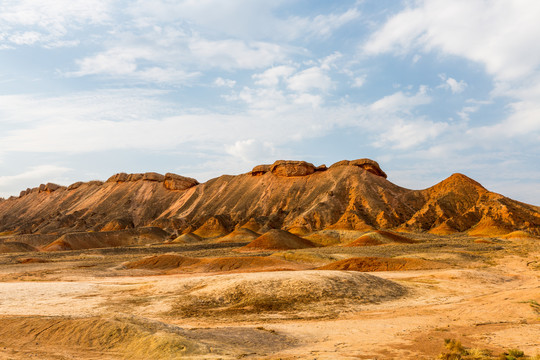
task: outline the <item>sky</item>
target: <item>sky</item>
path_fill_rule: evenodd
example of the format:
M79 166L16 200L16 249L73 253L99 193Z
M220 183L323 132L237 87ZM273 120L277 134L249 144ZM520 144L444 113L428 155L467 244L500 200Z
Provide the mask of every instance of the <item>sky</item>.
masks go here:
M412 189L428 188L456 172L467 174L491 190L524 202L540 206L540 20L539 0L339 0L128 0L1 0L0 5L0 197L16 196L21 190L51 181L65 186L77 181L104 180L117 172L172 172L204 181L225 174L238 174L250 171L253 166L281 159L309 161L316 165L367 157L377 161L393 183Z

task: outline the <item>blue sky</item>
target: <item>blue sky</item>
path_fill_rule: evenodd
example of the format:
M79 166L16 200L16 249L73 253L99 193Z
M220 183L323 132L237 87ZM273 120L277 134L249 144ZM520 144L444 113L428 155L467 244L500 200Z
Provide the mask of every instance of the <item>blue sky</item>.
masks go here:
M6 197L48 181L66 185L81 180L106 179L115 172L174 172L204 181L222 174L239 174L250 170L255 165L281 159L296 159L329 165L339 160L368 157L378 161L395 184L416 189L428 187L456 172L465 173L493 191L540 206L540 21L540 2L533 0L316 1L198 0L93 0L9 0L0 2L0 196Z

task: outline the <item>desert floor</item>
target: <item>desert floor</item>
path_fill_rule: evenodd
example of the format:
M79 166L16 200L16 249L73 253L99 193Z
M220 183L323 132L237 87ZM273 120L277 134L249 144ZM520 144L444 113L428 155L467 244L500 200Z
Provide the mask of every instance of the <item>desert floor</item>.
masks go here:
M177 358L218 359L433 359L444 350L444 338L459 339L466 347L486 349L498 354L509 348L519 348L532 357L540 352L540 240L530 238L506 240L493 238L482 239L465 236L425 236L418 244L409 244L351 247L336 246L280 252L243 253L235 251L242 243L173 244L44 253L13 253L0 255L0 359L173 359ZM187 270L163 268L128 268L127 263L162 254L174 254L192 258L209 258L258 256L287 261L289 267L243 268L242 263L232 268L193 266ZM341 259L367 256L402 257L429 260L442 266L416 270L363 272L314 269Z

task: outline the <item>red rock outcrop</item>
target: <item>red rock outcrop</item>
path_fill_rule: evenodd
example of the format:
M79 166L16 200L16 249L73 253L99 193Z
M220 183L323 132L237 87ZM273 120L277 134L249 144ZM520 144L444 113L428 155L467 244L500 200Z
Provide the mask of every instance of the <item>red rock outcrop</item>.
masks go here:
M124 182L128 181L128 176L130 176L126 173L117 173L109 178L106 182Z
M313 174L315 172L315 168L313 164L302 161L294 161L278 160L271 165L270 170L274 175L285 177L304 176Z
M383 176L381 177L387 178L387 174L382 170L377 162L370 159L363 158L365 159L359 159L350 161L348 160L343 160L336 163L330 166L330 168L333 168L341 166L357 166L366 170L378 176Z
M140 173L133 173L128 175L128 181L135 182L133 181L138 181L143 179L144 174Z
M199 184L197 180L192 178L186 177L171 173L167 173L165 176L164 182L163 184L166 189L173 190L186 190Z
M142 179L144 181L148 181L163 182L165 179L164 175L158 173L152 172L146 172L148 173L144 173Z
M84 184L83 182L79 181L80 182L76 182L72 184L67 187L67 190L73 190L77 189L83 184Z
M251 175L254 176L260 176L265 174L266 173L271 171L271 166L273 165L265 164L261 164L263 165L258 165L253 168L251 172Z

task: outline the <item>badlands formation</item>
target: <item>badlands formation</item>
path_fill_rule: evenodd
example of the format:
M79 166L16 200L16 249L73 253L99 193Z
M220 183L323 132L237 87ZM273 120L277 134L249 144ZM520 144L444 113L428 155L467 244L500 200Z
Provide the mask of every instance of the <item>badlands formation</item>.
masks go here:
M425 190L410 190L391 183L375 160L359 159L318 166L302 161L281 161L254 167L250 172L235 176L226 175L204 182L171 173L117 174L104 181L77 182L66 187L50 183L22 191L19 196L0 200L0 359L178 359L394 359L496 359L523 351L523 358L540 356L540 208L493 193L465 175L456 174Z

